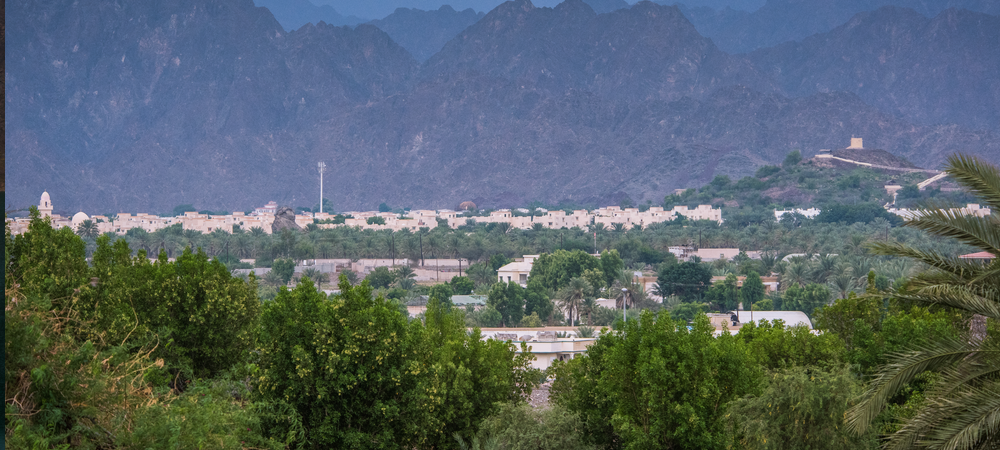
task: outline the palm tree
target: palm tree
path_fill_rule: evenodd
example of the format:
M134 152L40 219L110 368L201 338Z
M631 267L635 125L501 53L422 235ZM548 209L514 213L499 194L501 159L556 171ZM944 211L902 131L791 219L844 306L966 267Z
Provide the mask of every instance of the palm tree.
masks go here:
M973 335L970 339L941 339L924 343L896 356L871 383L861 402L848 412L848 426L857 433L865 432L890 398L922 372L929 370L939 373L937 379L925 392L925 402L912 418L906 419L899 430L888 437L886 448L937 448L960 449L996 448L1000 440L1000 345L995 340ZM1000 181L1000 169L973 157L953 156L948 159L947 174L983 200L994 212L986 217L964 215L959 211L940 208L922 210L905 225L939 236L948 237L991 254L991 262L968 260L923 250L900 243L875 243L870 248L877 254L908 258L925 264L932 268L915 276L895 297L927 304L939 304L1000 321Z
M78 235L84 238L96 238L99 234L99 230L97 224L92 220L88 219L81 222L78 226L76 231Z
M324 283L328 282L329 278L328 274L321 272L317 269L313 268L308 268L303 270L302 275L303 277L307 277L317 284L317 286L321 286Z
M592 313L597 310L598 306L595 299L591 298L586 298L580 306L580 313L587 316L587 323L588 325L592 324Z
M786 288L792 286L793 284L801 287L806 283L806 279L808 268L805 263L799 262L795 262L788 265L782 276L782 285Z
M571 326L575 317L574 312L578 313L580 307L586 297L586 293L591 291L591 286L585 279L578 277L570 280L567 286L562 289L557 295L557 299L562 309L569 314L569 319Z
M849 269L842 270L842 272L835 276L830 278L829 285L832 290L839 296L838 298L842 299L847 298L850 293L855 290L858 286L856 278L852 276Z

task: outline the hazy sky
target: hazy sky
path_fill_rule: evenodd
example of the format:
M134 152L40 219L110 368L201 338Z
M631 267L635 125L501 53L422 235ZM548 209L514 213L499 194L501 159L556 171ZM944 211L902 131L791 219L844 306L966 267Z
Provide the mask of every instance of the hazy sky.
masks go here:
M330 5L342 15L352 15L368 19L380 19L392 13L396 8L401 7L413 8L425 10L435 10L447 3L457 10L471 8L477 11L488 12L504 1L502 0L311 0L316 5ZM718 8L729 6L735 9L753 10L759 8L766 0L676 0L677 3L683 3L689 6L710 6ZM535 6L553 7L563 0L531 0ZM629 3L636 3L637 0L625 0ZM673 3L676 1L670 0L664 3Z

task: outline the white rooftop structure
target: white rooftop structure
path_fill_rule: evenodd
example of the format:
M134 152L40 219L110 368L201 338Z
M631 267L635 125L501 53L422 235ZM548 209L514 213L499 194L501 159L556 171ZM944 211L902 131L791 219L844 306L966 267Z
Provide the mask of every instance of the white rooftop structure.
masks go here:
M810 319L804 312L798 311L753 311L752 314L754 323L763 320L770 322L777 319L782 320L786 326L796 326L800 324L805 325L808 329L813 329ZM740 323L747 323L751 321L751 311L737 311Z

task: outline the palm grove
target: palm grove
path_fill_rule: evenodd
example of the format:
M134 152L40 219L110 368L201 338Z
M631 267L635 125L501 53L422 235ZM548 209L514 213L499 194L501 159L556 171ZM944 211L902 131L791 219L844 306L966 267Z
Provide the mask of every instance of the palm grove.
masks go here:
M961 261L954 256L971 248L1000 257L997 214L982 219L929 211L900 228L876 217L867 222L765 221L723 226L680 222L636 230L516 230L479 226L390 235L405 253L418 251L406 242L421 239L433 255L460 256L476 262L467 276L439 286L418 287L405 268L374 275L362 282L341 276L338 295L324 295L306 273L290 290L286 260L312 256L375 255L385 250L385 233L340 229L271 236L248 233L195 235L180 230L82 238L70 229L56 230L37 216L25 234L5 238L5 442L15 448L802 448L988 448L995 445L997 406L993 320L997 319L998 262ZM471 326L545 323L615 324L581 356L540 373L530 368L529 353L511 343L485 339ZM806 310L821 333L765 322L744 325L738 334L716 337L702 310L730 310L741 301L746 308ZM995 166L957 156L950 161L949 174L995 211L1000 207L1000 177ZM685 240L769 250L762 260L678 263L663 248ZM526 287L495 282L494 270L511 256L542 252ZM266 261L283 279L234 278L225 264L233 253ZM629 269L656 268L662 304L653 302L631 281ZM487 295L489 306L479 312L452 307L450 295L475 291ZM625 324L592 303L597 296L613 296L635 314ZM552 379L550 405L540 410L524 406L529 393L546 378ZM426 313L412 320L400 306L421 294L429 296ZM757 287L760 274L779 273L783 290L770 296ZM592 257L591 232L597 232L602 258ZM783 261L779 256L797 251L808 255ZM748 276L743 288L736 289L735 275ZM712 275L727 277L713 286Z

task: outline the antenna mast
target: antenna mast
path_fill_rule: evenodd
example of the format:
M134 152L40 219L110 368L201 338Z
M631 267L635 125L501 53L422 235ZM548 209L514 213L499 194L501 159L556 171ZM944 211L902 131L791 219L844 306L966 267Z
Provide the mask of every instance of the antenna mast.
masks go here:
M319 209L319 213L323 213L323 175L326 166L324 162L320 161L317 166L320 176L320 192Z

